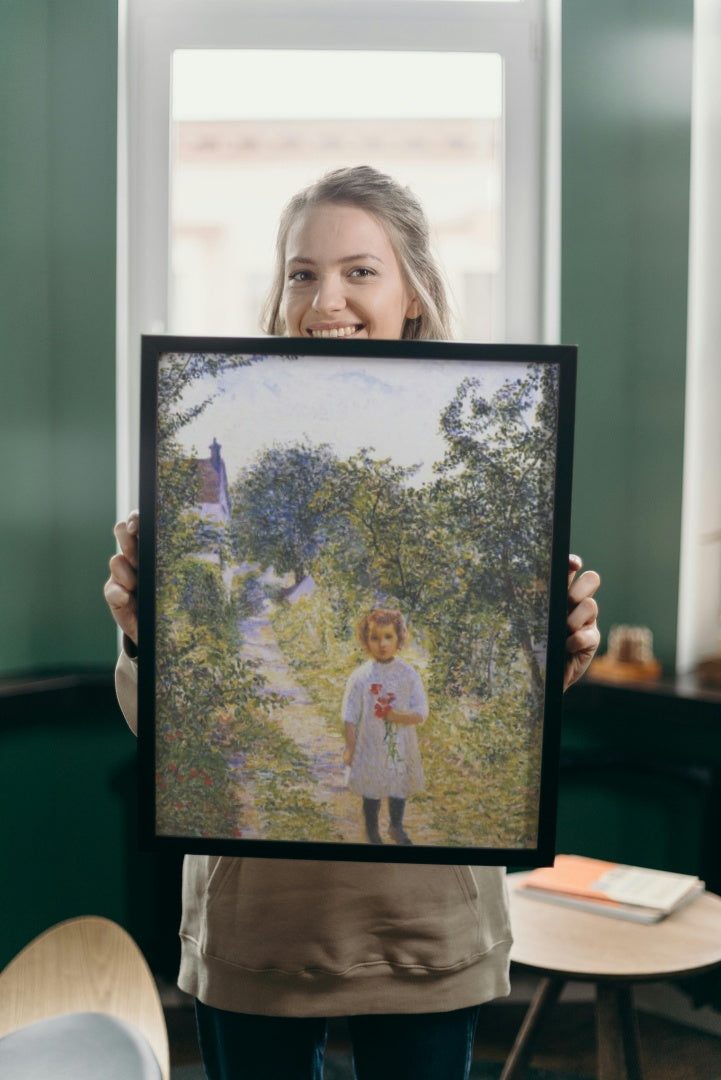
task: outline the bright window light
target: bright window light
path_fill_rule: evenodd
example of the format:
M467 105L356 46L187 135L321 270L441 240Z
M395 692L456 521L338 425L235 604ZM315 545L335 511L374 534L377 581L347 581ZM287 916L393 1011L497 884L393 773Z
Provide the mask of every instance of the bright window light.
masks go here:
M499 55L482 53L418 53L390 51L266 50L197 50L176 50L173 61L172 117L175 121L295 118L405 118L486 117L499 118L502 114L502 64Z
M497 340L502 334L503 62L497 54L376 51L284 50L179 50L174 53L172 71L172 119L170 331L180 333L258 333L260 310L271 279L275 229L282 207L295 192L329 170L347 165L370 164L408 184L423 202L431 222L436 252L447 276L457 317L457 336L473 340Z

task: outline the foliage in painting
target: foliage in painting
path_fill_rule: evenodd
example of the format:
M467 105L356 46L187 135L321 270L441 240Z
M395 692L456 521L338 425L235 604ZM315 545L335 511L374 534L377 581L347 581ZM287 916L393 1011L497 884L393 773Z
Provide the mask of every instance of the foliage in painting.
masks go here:
M334 468L335 458L328 446L315 447L303 442L298 445L286 447L274 445L264 450L246 470L231 492L233 522L231 533L234 553L239 560L251 559L263 566L272 565L281 575L291 571L297 584L304 580L326 537L325 516L317 497Z
M222 530L210 528L198 510L200 497L197 463L183 453L176 439L177 432L209 404L210 396L189 410L176 408L193 381L253 362L251 358L186 354L168 357L160 370L158 395L159 405L156 528L156 819L160 833L185 836L226 836L241 835L238 787L228 766L231 747L241 762L244 756L266 762L268 754L283 754L275 739L262 737L265 727L262 721L278 704L257 666L241 657L238 621L253 607L252 581L239 582L229 591L222 574L228 554ZM209 559L209 548L219 554Z

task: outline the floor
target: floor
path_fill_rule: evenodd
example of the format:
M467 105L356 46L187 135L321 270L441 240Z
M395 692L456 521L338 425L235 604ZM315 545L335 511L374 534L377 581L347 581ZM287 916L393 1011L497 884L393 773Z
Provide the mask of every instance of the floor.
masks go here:
M639 1027L642 1061L646 1080L721 1080L721 1037L639 1011ZM594 1015L592 1000L560 1001L542 1031L532 1060L535 1066L591 1077L596 1076ZM477 1058L500 1062L505 1060L525 1013L525 1001L495 1002L483 1008L479 1025L476 1052ZM172 1065L185 1065L199 1061L192 1006L177 1001L166 1006ZM330 1035L332 1041L342 1044L346 1037L342 1022L332 1024Z
M638 1013L642 1066L647 1080L721 1080L721 1038L644 1013ZM592 1002L560 1003L540 1034L533 1060L534 1065L551 1070L574 1073L586 1077L596 1077L594 1008ZM505 1060L524 1016L526 1006L515 1004L489 1006L484 1016L486 1023L477 1040L477 1052L479 1057L497 1061Z

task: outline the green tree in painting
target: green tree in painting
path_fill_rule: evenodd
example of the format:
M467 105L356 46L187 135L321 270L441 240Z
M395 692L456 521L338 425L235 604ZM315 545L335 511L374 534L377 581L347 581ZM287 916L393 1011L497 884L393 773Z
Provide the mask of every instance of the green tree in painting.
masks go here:
M308 442L265 449L234 485L233 540L237 556L301 578L311 572L334 613L337 635L347 637L359 611L378 601L398 603L414 625L416 637L428 646L435 679L446 694L479 698L529 684L540 693L544 677L536 644L545 641L554 469L556 387L553 368L536 366L520 379L509 381L491 397L483 394L478 380L464 380L438 418L446 449L432 483L418 483L418 468L397 465L366 447L345 460L338 460L327 445L314 446Z
M218 392L206 394L194 405L183 405L184 396L191 390L193 383L216 377L222 372L251 365L253 357L221 354L171 354L165 357L158 370L157 400L156 570L156 589L160 595L175 585L180 562L190 553L194 555L203 548L203 523L195 509L199 501L197 466L182 450L176 437L180 430L203 412Z
M233 548L239 561L255 561L264 568L272 566L278 574L292 573L297 584L307 575L317 554L327 535L326 513L316 497L336 467L336 458L327 445L313 446L306 442L291 445L274 445L262 451L253 462L243 471L231 489L232 521L231 529Z
M414 483L418 468L395 465L388 459L376 459L368 447L339 464L319 494L317 502L324 510L327 520L328 542L319 557L318 577L332 590L335 607L341 617L341 627L348 627L362 608L380 600L399 604L409 620L421 609L437 569L443 560L438 541L441 533L434 527L427 489Z
M196 510L199 499L197 464L182 451L176 434L207 407L214 395L208 394L193 405L184 405L193 383L254 362L251 357L210 354L169 354L159 369L155 575L156 599L156 810L160 831L189 835L230 835L237 824L234 788L227 766L228 739L240 746L244 730L276 705L272 695L265 694L264 680L254 667L239 657L236 604L223 583L219 566L198 557L205 547L207 527Z
M507 638L506 645L521 651L537 692L543 688L543 675L534 645L545 638L547 614L546 584L550 573L549 559L553 509L553 484L555 468L555 370L537 365L523 379L507 383L489 399L482 394L477 379L465 379L440 419L447 448L443 461L437 465L436 499L446 506L448 519L454 523L455 543L460 567L471 587L463 589L448 615L456 626L474 614L489 626L489 610L495 611L496 635ZM483 598L481 611L473 597Z

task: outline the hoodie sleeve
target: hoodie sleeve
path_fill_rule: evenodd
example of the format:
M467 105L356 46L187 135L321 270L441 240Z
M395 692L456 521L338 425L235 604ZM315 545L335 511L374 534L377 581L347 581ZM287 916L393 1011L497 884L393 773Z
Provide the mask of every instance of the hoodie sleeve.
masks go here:
M132 731L137 735L137 701L138 669L137 660L133 658L123 649L118 659L115 672L115 681L116 693L120 707L127 722Z

